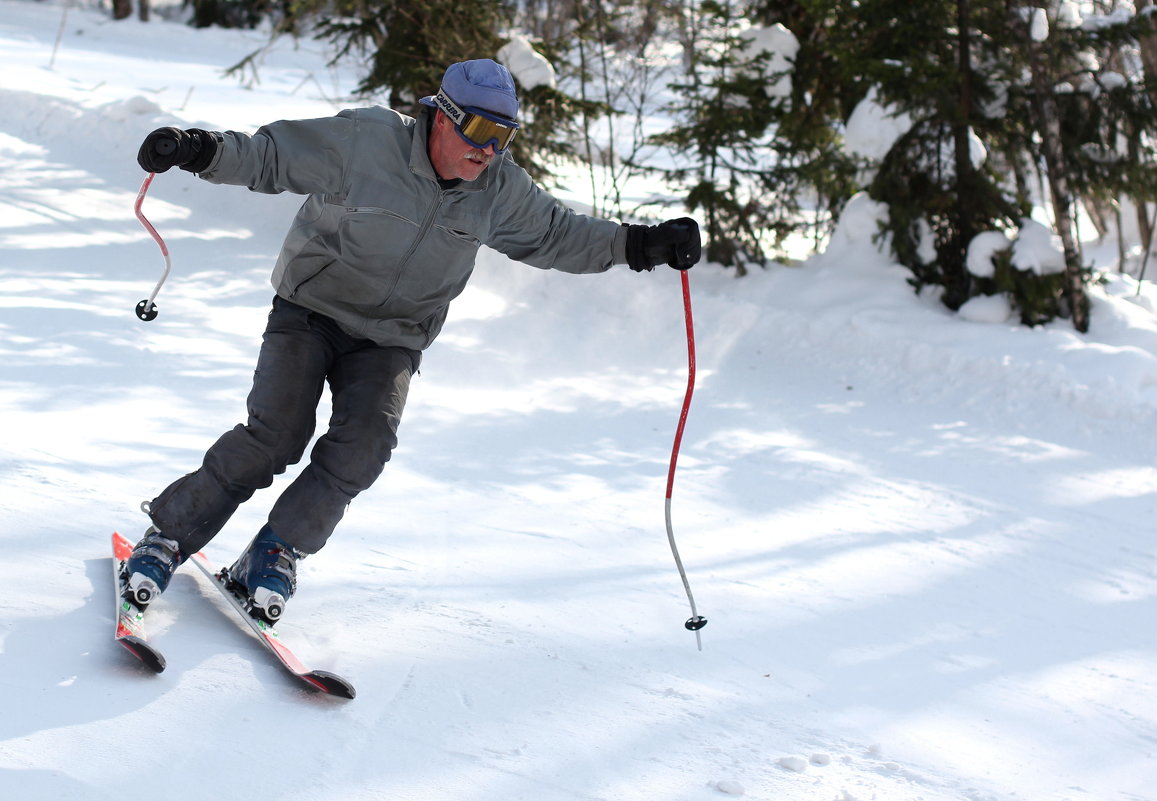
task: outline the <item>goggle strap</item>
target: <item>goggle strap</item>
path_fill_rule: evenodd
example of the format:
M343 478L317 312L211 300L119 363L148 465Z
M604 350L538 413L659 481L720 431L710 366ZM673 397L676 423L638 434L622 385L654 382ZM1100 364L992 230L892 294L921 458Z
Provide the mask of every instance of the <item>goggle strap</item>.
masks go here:
M460 126L466 118L467 114L463 109L456 104L440 89L433 99L437 107L445 113L456 125Z

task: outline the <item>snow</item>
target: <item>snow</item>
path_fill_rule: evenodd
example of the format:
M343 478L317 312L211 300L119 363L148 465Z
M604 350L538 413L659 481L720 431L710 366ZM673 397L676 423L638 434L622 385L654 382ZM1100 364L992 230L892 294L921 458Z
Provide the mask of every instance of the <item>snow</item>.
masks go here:
M790 73L800 46L798 40L793 33L779 22L771 26L746 28L739 36L745 42L742 49L744 58L753 59L763 56L767 60L763 67L766 73L774 75L784 73L770 82L767 89L769 96L783 98L789 97L792 89Z
M529 40L521 36L512 36L507 44L498 50L495 58L506 66L522 87L529 89L541 86L556 88L556 79L554 67L547 59L535 50Z
M1127 87L1129 82L1127 78L1121 73L1114 71L1105 71L1097 77L1097 81L1102 88L1110 91Z
M1030 271L1040 275L1063 273L1065 269L1064 253L1058 236L1041 223L1030 219L1022 219L1020 228L1012 245L1011 258L1012 265L1019 270Z
M963 319L974 322L995 323L1004 323L1012 317L1014 310L1007 296L1002 294L994 295L981 295L971 298L962 305L958 311L959 316Z
M196 463L216 435L239 420L270 295L268 274L297 199L209 185L176 170L155 180L143 208L168 242L175 266L150 324L132 314L160 275L162 257L131 211L143 175L133 160L142 136L161 123L247 130L275 118L332 114L357 74L310 42L280 41L257 62L258 79L243 86L220 71L267 42L264 32L195 31L173 22L118 22L74 6L50 70L62 5L0 0L0 410L7 434L0 446L0 789L19 801L123 799L128 783L153 797L191 801L213 795L344 801L808 799L1137 801L1157 798L1157 549L1151 531L1156 508L1157 330L1152 287L1111 271L1092 289L1092 332L1079 336L1066 321L1031 329L994 317L977 324L912 291L906 273L871 242L879 209L865 198L854 203L830 249L799 267L774 266L741 279L713 264L692 269L699 376L673 492L674 529L706 627L699 653L662 525L666 468L687 374L680 290L674 271L577 276L536 271L487 252L414 384L398 450L379 485L355 502L329 547L306 561L281 634L310 663L348 676L360 693L350 703L313 695L288 680L191 567L182 571L149 618L169 670L149 677L112 640L110 530L138 537L147 523L135 507ZM245 506L207 551L215 561L230 560L256 530L289 472ZM1116 243L1085 243L1106 266Z
M1030 38L1035 42L1042 42L1047 41L1049 34L1049 22L1046 10L1042 8L1036 8L1028 12L1031 16L1030 29Z
M1106 12L1088 16L1081 20L1081 27L1091 31L1125 23L1129 21L1135 13L1133 4L1122 4ZM1152 7L1151 5L1136 12L1142 14L1151 13Z
M1068 0L1063 0L1057 6L1056 16L1055 20L1058 27L1071 29L1080 27L1083 20L1083 15L1079 3Z
M974 236L967 249L966 265L969 272L976 277L989 278L994 277L996 269L994 259L1000 252L1009 250L1013 242L1003 233L998 231L986 231Z
M876 87L872 86L863 100L856 105L846 124L845 137L845 146L849 152L876 161L881 161L899 138L911 128L912 120L908 114L890 106L885 107L879 103Z

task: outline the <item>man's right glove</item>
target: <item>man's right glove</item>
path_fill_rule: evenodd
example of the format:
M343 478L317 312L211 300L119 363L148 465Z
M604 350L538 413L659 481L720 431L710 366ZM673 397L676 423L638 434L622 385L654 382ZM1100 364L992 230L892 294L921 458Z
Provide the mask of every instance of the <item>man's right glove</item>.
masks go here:
M635 271L652 270L656 265L665 263L675 269L687 270L701 259L701 239L698 225L693 219L685 217L664 222L654 226L636 225L627 225L626 255L630 268Z
M155 130L146 136L138 152L138 164L147 172L162 173L175 166L190 172L199 173L207 168L215 155L220 138L219 134L199 129L182 130L175 127L166 127Z

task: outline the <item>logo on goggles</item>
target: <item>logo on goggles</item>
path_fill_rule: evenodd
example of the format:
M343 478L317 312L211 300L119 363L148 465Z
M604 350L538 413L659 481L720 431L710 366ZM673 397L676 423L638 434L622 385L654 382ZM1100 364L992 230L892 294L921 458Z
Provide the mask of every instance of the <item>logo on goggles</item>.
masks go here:
M493 144L496 152L501 153L508 149L519 128L518 123L484 111L468 107L464 109L455 104L441 89L433 98L435 105L446 114L454 124L456 133L468 143L480 149L484 149Z

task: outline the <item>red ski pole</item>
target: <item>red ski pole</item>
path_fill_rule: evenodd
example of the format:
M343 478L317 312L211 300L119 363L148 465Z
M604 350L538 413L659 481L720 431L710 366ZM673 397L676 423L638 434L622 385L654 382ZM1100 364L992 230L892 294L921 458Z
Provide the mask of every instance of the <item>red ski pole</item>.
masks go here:
M673 532L671 512L674 480L679 451L693 394L696 374L694 331L688 271L680 270L684 306L688 353L688 382L672 449L666 489L665 512L666 529L670 546L689 601L692 616L685 623L685 628L695 632L698 649L702 651L702 643L700 631L707 623L706 619L698 614L688 578L678 551Z
M141 208L145 195L156 173L150 172L146 177L138 193L134 207L135 215L157 243L165 260L165 266L164 271L152 292L148 298L139 302L135 308L135 315L143 321L150 321L156 318L158 312L154 301L171 270L171 259L167 246L154 227L142 213Z

